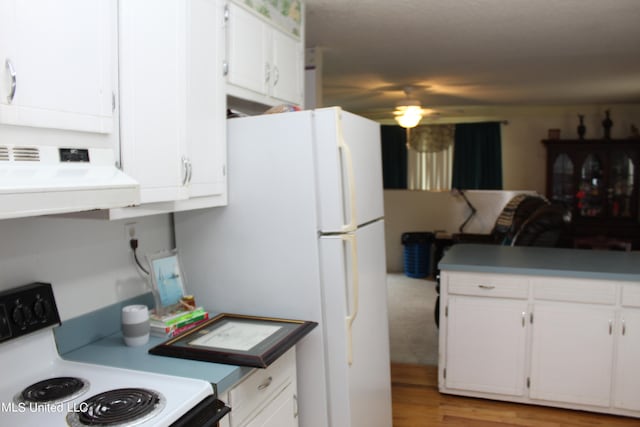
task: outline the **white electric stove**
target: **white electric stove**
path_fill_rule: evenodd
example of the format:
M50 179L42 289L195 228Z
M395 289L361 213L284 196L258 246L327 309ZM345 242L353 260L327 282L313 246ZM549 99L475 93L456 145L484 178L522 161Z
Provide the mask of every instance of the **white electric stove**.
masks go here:
M179 426L214 426L229 411L214 395L212 385L207 381L104 366L63 360L58 354L52 328L60 323L50 284L36 283L0 293L0 364L3 374L0 383L0 424L10 426L106 426L113 427L138 426L142 427Z

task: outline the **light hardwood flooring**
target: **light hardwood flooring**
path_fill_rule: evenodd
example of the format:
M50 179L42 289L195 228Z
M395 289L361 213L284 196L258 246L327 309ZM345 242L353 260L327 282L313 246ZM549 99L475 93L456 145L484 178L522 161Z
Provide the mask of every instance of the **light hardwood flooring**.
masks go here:
M391 364L393 415L393 427L451 426L460 427L527 426L537 427L594 426L618 427L640 426L640 419L614 416L554 408L440 394L437 385L437 367L424 365Z

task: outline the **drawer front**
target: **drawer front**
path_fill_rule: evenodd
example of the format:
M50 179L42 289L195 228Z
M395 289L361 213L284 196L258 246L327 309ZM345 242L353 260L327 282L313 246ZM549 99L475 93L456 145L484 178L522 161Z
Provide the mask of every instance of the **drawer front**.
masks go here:
M621 302L622 306L631 307L640 307L640 283L635 283L633 284L628 284L622 285L622 289Z
M252 413L257 410L267 401L295 378L295 346L282 356L266 369L257 369L243 381L228 392L228 404L232 409L230 416L231 425L235 426L239 425Z
M533 287L534 298L540 300L566 301L573 302L605 304L616 304L616 282L584 279L545 277L531 278L531 283Z
M445 280L448 280L448 293L452 294L509 298L528 299L529 288L528 279L521 276L503 275L480 273L446 273Z

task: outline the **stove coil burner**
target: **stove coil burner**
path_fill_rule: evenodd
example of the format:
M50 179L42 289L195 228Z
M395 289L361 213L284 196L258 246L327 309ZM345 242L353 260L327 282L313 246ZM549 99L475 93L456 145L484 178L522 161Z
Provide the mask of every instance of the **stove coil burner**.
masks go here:
M85 379L74 377L55 377L38 382L31 385L26 388L15 397L15 401L19 403L24 403L37 405L54 404L65 402L74 399L86 392L89 387L89 382Z
M78 405L76 411L67 414L67 421L72 427L81 426L132 426L144 422L158 414L166 406L166 401L163 395L157 392L140 388L120 388L106 391L90 397Z

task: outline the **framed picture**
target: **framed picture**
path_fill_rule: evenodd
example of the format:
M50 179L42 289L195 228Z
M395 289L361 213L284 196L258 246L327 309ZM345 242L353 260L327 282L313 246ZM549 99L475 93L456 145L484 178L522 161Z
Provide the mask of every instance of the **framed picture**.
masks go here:
M156 310L161 313L180 304L180 300L185 294L185 290L184 281L177 250L175 249L168 251L163 251L146 256L150 267L150 272L153 290L156 295Z
M265 368L288 350L317 326L317 322L230 314L223 313L211 319L197 327L150 349L149 353L157 355L211 362Z

